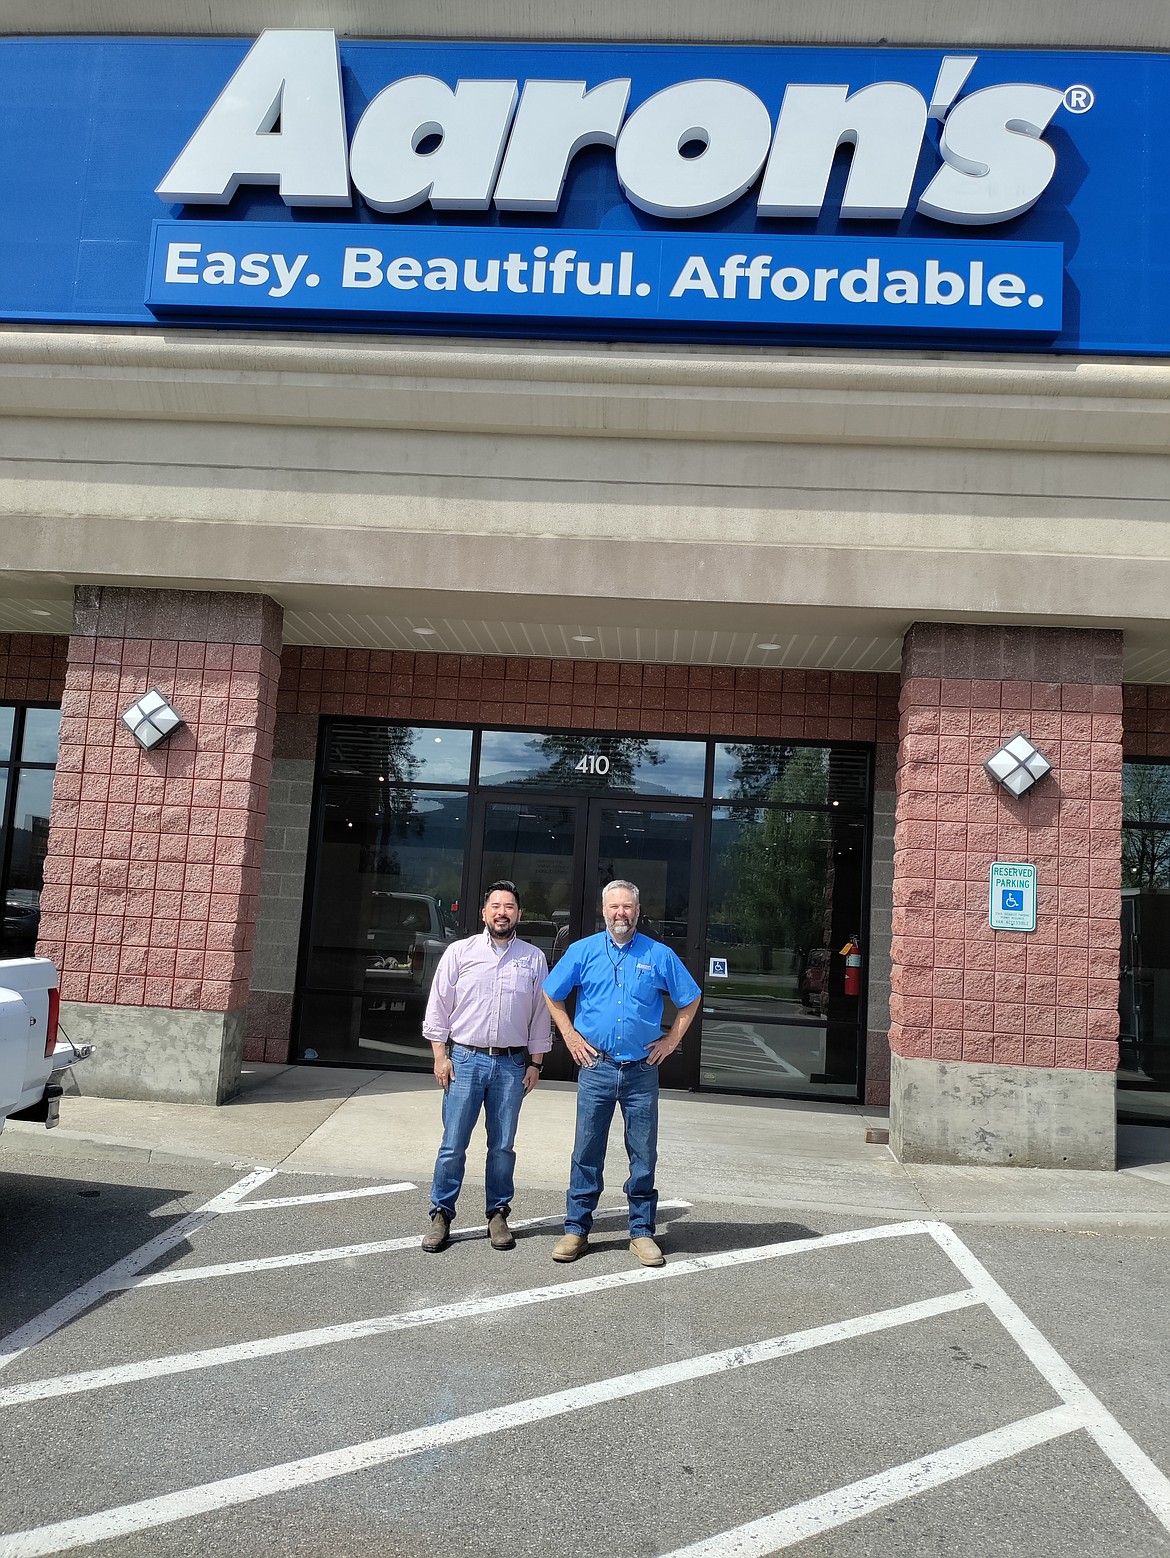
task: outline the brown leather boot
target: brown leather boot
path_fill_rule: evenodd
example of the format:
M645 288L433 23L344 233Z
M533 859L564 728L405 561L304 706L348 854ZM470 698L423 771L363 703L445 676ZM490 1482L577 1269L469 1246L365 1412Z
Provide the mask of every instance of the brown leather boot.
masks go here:
M490 1242L493 1249L504 1251L514 1248L516 1241L508 1225L506 1211L498 1210L489 1215L488 1226Z
M430 1229L421 1242L421 1247L425 1252L432 1253L441 1251L449 1242L450 1232L450 1220L441 1209L432 1214Z

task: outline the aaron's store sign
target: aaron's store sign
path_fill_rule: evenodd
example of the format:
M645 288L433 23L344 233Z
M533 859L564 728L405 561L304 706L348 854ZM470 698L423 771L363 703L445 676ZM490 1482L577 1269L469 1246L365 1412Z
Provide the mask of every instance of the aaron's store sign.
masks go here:
M1154 177L1170 62L1161 57L1051 53L501 45L338 42L332 32L283 30L249 41L186 39L31 39L0 44L0 106L6 155L0 177L7 232L0 250L0 311L9 319L269 325L776 341L834 340L1087 352L1164 352L1170 339L1165 263L1170 215Z

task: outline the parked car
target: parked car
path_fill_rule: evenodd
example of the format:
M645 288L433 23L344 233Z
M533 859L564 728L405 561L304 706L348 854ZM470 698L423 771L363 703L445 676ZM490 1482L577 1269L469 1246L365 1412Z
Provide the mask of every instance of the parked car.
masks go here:
M362 1039L379 1038L382 1030L419 1025L439 959L458 934L440 899L421 894L377 891L372 894L367 934L367 951L376 954L368 960L363 980Z
M34 1120L50 1128L57 1124L62 1090L59 1079L68 1067L92 1054L91 1045L75 1046L59 1034L59 985L56 967L48 960L34 957L0 960L0 1131L8 1119Z

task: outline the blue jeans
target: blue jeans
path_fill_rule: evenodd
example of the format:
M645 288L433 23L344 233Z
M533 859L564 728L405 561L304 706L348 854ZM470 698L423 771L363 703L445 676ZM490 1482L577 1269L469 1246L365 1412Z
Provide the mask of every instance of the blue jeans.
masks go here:
M464 1174L467 1147L482 1108L485 1116L487 1139L486 1178L486 1216L498 1210L509 1211L514 1191L515 1150L514 1143L524 1091L526 1055L489 1057L486 1053L454 1047L451 1055L454 1075L444 1095L442 1115L444 1134L436 1162L431 1194L433 1212L440 1209L452 1220Z
M621 1107L630 1172L623 1188L629 1204L629 1228L631 1238L654 1235L658 1196L654 1186L657 1153L659 1069L645 1061L621 1066L601 1056L592 1067L581 1067L578 1078L576 1132L566 1204L565 1231L586 1236L591 1229L594 1211L604 1186L603 1170L609 1131L616 1105Z

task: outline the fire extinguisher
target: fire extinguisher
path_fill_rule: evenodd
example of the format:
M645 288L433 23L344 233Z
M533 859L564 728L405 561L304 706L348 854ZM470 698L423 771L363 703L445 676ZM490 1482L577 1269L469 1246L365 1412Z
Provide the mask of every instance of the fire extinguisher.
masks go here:
M840 949L845 958L844 995L849 996L859 996L861 991L862 956L858 938L855 936Z

